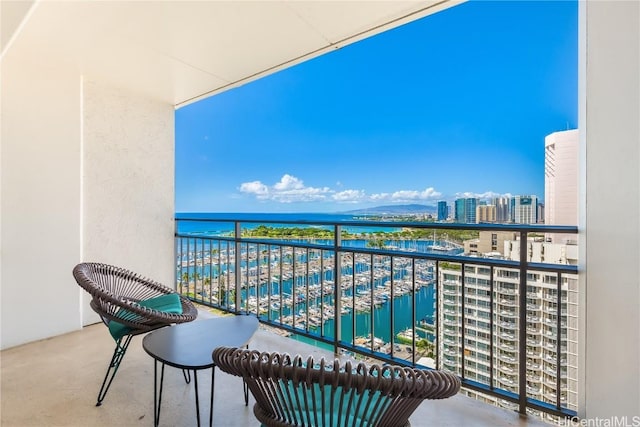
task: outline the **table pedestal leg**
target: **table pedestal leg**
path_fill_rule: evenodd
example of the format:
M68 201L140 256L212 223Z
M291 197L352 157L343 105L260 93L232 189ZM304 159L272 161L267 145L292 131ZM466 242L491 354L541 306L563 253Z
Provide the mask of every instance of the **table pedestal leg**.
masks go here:
M211 427L212 425L213 414L214 398L214 394L215 374L215 364L212 368L211 382L210 401L210 413L209 426Z
M198 371L194 370L194 374L195 394L196 408L197 422L197 426L200 427L200 419L199 402L198 383L197 376L197 372Z
M160 380L160 389L158 394L157 375L157 369L158 361L154 359L154 426L158 427L159 423L161 404L163 385L164 371L165 365L166 364L162 363Z
M164 372L165 365L163 362L161 368L159 390L158 389L158 362L156 359L154 362L154 426L158 427L159 423L163 388ZM195 391L196 414L198 427L201 425L200 420L199 395L198 388L197 370L193 370L193 375ZM210 427L213 425L213 407L214 395L215 373L215 365L212 369L211 384L210 410L209 423ZM190 370L184 370L183 371L183 375L190 377ZM184 372L187 371L189 375Z

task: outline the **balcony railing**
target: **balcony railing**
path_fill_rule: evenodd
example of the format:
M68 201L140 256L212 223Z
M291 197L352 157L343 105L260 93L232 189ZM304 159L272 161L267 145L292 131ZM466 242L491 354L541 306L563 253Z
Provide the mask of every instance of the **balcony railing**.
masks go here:
M277 328L293 338L329 348L336 354L344 352L392 363L450 370L461 376L465 388L517 404L521 414L531 409L562 416L574 416L575 410L559 399L527 392L526 366L539 362L540 351L527 351L527 328L535 327L527 310L527 287L535 286L531 278L552 274L558 294L566 299L555 301L556 330L566 335L567 315L566 300L567 282L578 274L576 266L527 262L527 250L522 251L519 260L471 257L462 255L462 246L447 242L447 248L427 237L409 238L401 230L485 230L518 232L522 242L532 233L577 233L577 227L525 225L492 225L354 221L275 221L227 218L214 220L179 218L176 222L176 289L196 302L232 313L253 313L264 323ZM476 341L477 330L489 337L488 351L482 352L488 377L487 383L465 378L465 372L476 351L468 343ZM496 377L495 364L504 339L517 348L514 376L508 379ZM284 227L301 229L318 228L328 231L330 237L302 237L294 232L289 236L268 237L268 231ZM466 298L478 285L466 284L465 275L474 270L473 276L484 278L488 284L485 296L470 303ZM458 315L457 328L447 331L449 345L453 334L457 336L456 351L444 350L445 315ZM497 283L497 277L515 279L518 284L513 299L505 300L503 290ZM504 310L517 310L518 324L500 322L497 317ZM565 395L567 391L558 371L555 396ZM557 339L556 360L567 360L566 350ZM500 328L505 326L511 331L507 334Z

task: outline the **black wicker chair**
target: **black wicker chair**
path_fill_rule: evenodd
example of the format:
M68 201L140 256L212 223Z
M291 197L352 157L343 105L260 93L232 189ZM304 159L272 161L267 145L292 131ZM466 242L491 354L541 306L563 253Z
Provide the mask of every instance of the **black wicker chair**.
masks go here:
M109 330L116 343L116 347L110 362L97 398L96 407L101 405L116 374L133 336L145 333L168 325L193 321L197 316L197 309L189 300L177 294L174 290L122 268L100 263L80 263L73 270L73 275L78 284L92 296L90 305L94 311L98 313Z
M409 426L409 417L424 399L442 399L455 395L459 390L461 384L457 375L435 370L420 370L406 367L358 363L355 367L349 361L342 365L337 359L329 363L322 359L317 363L310 357L306 360L299 356L291 357L287 354L261 352L254 350L221 347L214 350L212 357L216 366L223 371L243 378L255 399L254 414L263 426L274 427L303 426L324 427L335 426L370 427L374 426L389 427Z

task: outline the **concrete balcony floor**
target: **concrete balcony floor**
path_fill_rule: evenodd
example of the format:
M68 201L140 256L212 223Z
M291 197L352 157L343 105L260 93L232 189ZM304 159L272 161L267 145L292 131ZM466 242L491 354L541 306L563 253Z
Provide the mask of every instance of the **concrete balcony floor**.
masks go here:
M103 324L96 324L71 333L1 351L1 409L0 424L4 427L51 426L153 426L153 360L142 350L141 337L135 337L101 408L94 406L97 393L113 349L114 343ZM485 404L461 395L441 401L425 401L410 419L413 426L547 426L544 422ZM214 410L214 426L259 426L252 412L253 401L250 397L249 407L244 406L241 379L216 371ZM168 367L166 371L160 426L196 426L193 382L187 386L179 370ZM332 359L332 354L260 328L251 341L249 347L267 351L282 351ZM204 426L208 420L208 393L210 386L210 371L200 371L199 380L201 407L201 419ZM208 313L202 312L200 317L211 317Z

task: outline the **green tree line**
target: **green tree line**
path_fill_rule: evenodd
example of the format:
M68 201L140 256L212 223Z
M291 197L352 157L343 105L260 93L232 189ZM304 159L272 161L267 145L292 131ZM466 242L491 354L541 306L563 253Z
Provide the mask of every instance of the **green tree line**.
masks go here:
M261 225L253 229L242 229L242 237L249 238L287 238L291 239L295 238L308 239L333 239L334 234L332 229L316 227L273 227ZM396 240L409 239L413 240L424 239L432 239L435 231L427 229L414 229L406 228L401 230L391 232L377 231L369 233L351 233L343 230L341 235L342 239L369 239L373 247L381 247L383 242L387 240ZM456 242L461 244L465 240L477 238L480 232L472 230L435 230L436 240L447 240Z

